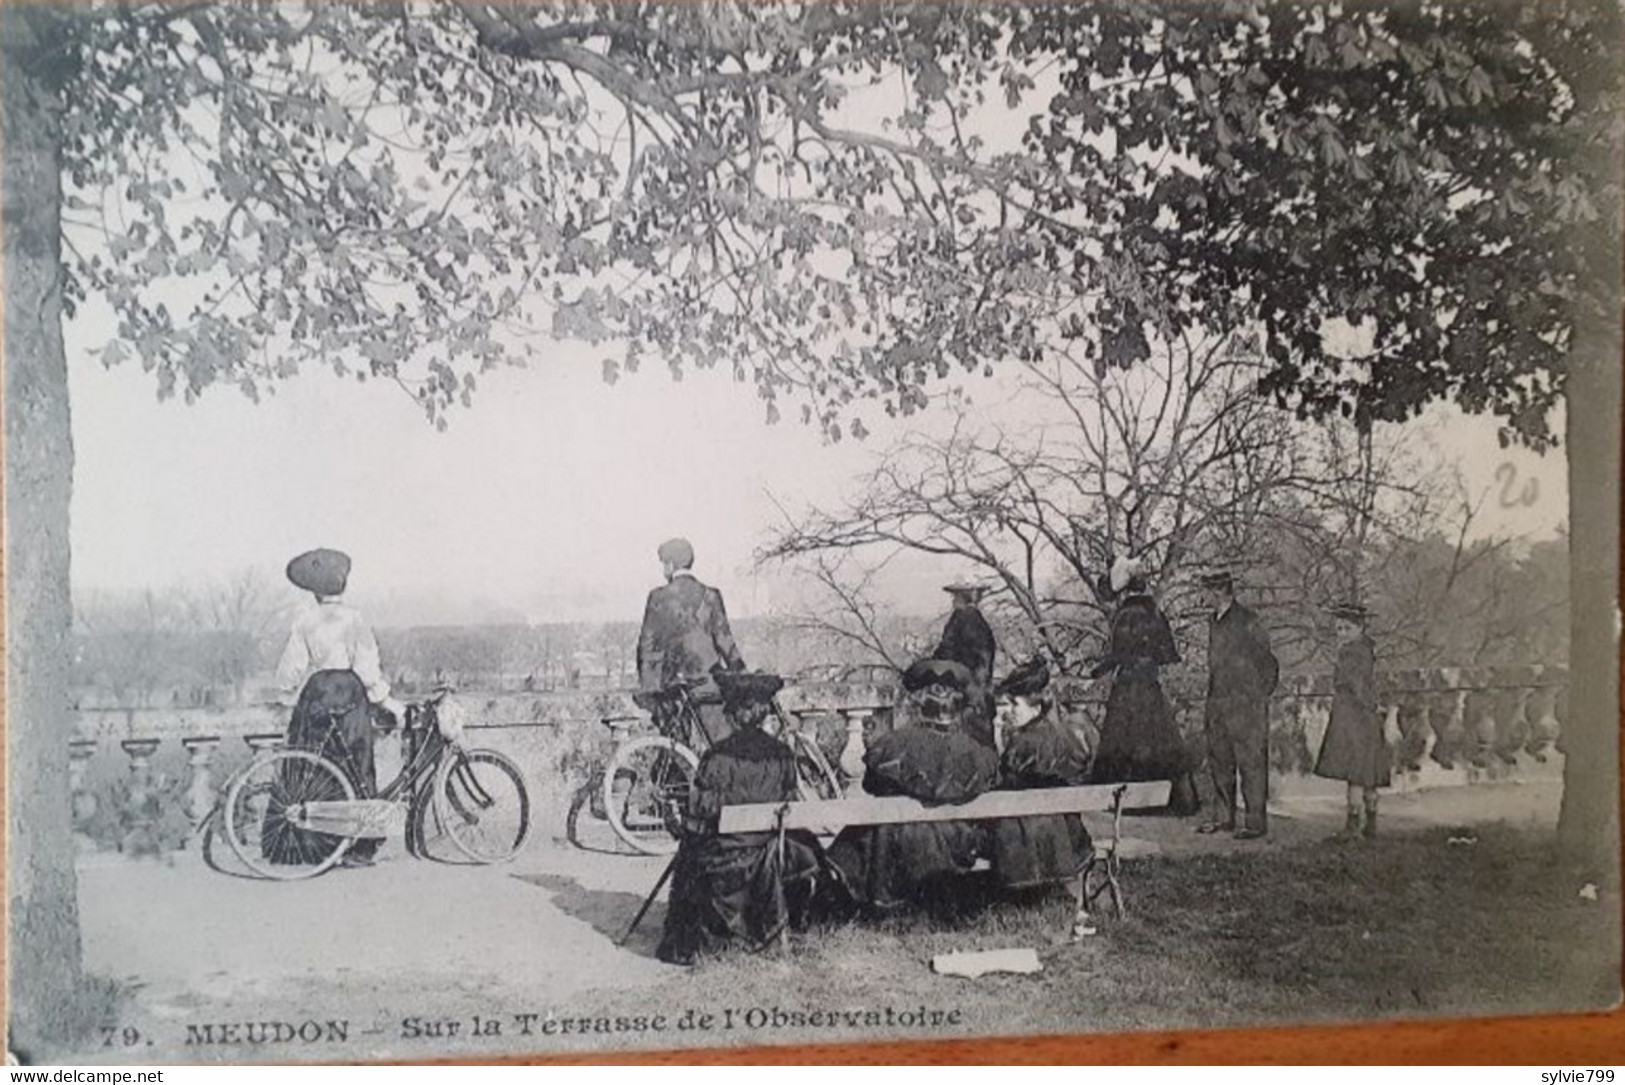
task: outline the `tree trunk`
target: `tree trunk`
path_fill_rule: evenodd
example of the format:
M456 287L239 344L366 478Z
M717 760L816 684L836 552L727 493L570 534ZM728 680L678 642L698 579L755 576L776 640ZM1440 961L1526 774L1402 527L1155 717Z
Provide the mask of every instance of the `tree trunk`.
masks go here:
M1617 880L1620 854L1620 659L1617 635L1620 553L1621 338L1617 322L1610 327L1595 326L1577 343L1567 385L1567 440L1570 479L1571 687L1569 719L1564 721L1566 753L1559 836L1563 851L1597 880Z
M1566 754L1559 834L1560 849L1594 880L1617 886L1620 866L1620 668L1619 643L1622 308L1622 228L1619 199L1625 175L1625 150L1618 130L1619 57L1625 45L1625 14L1610 0L1596 0L1589 14L1595 18L1565 68L1577 110L1572 124L1582 137L1575 163L1607 217L1600 222L1575 224L1571 244L1591 276L1577 305L1566 390L1568 459L1570 476L1571 689L1569 719L1564 721Z
M9 1047L30 1061L57 1047L74 1021L81 969L67 750L71 735L70 676L69 498L72 480L72 451L62 319L60 126L63 66L69 53L55 33L61 16L9 4L0 9L0 39L6 46L0 69L0 137L3 141L4 321L5 702L7 745L7 886L9 893Z

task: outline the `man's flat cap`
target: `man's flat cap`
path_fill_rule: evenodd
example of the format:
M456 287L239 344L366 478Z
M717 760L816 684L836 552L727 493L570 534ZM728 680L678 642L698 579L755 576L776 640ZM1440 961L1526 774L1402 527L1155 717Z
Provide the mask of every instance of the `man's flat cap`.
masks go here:
M658 549L657 554L659 560L670 563L679 568L686 568L691 567L694 561L694 551L690 542L682 538L672 538L661 544Z

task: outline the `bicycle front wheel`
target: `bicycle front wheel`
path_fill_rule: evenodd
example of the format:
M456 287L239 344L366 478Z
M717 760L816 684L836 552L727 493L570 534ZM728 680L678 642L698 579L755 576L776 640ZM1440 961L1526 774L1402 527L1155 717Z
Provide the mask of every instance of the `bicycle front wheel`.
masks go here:
M278 880L294 880L316 876L337 864L353 843L355 838L310 831L296 825L305 802L352 801L357 795L346 773L332 762L311 751L283 749L255 760L242 770L230 784L220 811L228 844L244 864L258 876Z
M644 735L618 745L604 771L601 787L606 816L618 837L634 849L648 855L671 854L678 846L677 832L687 811L699 759L688 747L664 736Z
M498 752L482 750L448 752L435 775L433 801L438 822L457 850L472 862L484 864L506 862L518 854L528 836L530 825L529 797L519 768Z

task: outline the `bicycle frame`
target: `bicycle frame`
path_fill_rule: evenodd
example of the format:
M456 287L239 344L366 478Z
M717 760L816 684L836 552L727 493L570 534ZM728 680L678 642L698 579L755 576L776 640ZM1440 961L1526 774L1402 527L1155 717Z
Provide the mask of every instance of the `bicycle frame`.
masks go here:
M435 776L444 757L456 747L438 731L435 709L443 694L414 707L417 720L412 719L414 712L409 710L408 721L403 721L403 735L409 745L406 762L394 779L379 789L375 797L347 800L305 802L289 820L297 829L364 839L383 839L395 835L396 827L389 824L398 811L408 813L421 788Z
M648 710L657 733L683 744L698 753L703 753L713 741L701 718L698 705L688 687L679 685L661 693L657 699L651 701Z
M442 757L453 746L438 731L433 710L434 702L427 702L418 708L420 715L427 715L427 720L416 726L403 726L403 738L407 741L406 762L393 780L379 789L379 798L410 799L427 777L432 777Z

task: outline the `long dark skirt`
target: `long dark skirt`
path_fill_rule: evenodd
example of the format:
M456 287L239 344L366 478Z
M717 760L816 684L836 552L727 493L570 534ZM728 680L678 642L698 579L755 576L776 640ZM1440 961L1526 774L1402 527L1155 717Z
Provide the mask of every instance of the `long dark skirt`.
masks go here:
M346 772L358 799L372 797L377 793L371 710L362 681L349 670L327 670L314 673L303 688L289 723L287 747L319 754ZM336 837L288 829L279 833L273 843L268 823L263 841L264 856L274 864L309 860L310 856L324 854L337 845ZM312 794L308 774L301 782L301 800L342 799L343 793L336 785L328 789L332 794ZM350 855L362 859L376 851L380 841L364 839L352 846ZM282 779L278 785L287 794L292 780Z
M785 832L782 853L777 832L696 837L683 841L676 859L668 910L657 955L662 961L685 964L733 945L755 952L777 942L787 927L803 920L812 898L820 863L818 842L809 832Z
M1159 682L1153 677L1118 675L1109 696L1091 778L1093 783L1108 783L1167 780L1175 785L1167 812L1181 817L1195 813L1199 804L1189 756Z
M1013 890L1065 883L1081 874L1093 851L1091 837L1077 814L1001 818L988 823L988 849L994 874L1003 889Z
M977 822L938 822L849 826L840 832L828 851L845 887L859 905L884 911L927 900L938 893L946 881L972 870L984 844L984 834Z

